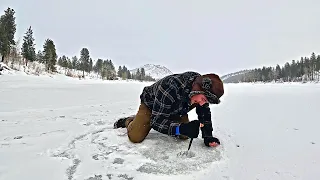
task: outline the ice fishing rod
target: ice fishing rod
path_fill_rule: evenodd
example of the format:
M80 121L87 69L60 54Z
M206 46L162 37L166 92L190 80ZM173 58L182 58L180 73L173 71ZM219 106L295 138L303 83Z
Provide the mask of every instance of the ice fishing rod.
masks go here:
M189 143L188 151L189 151L193 140L193 139L192 137Z

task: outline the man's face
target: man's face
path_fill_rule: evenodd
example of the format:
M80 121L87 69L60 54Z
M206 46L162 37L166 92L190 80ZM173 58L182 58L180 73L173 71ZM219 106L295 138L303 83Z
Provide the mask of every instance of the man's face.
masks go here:
M191 97L191 102L192 106L194 104L200 104L198 105L202 106L206 103L208 103L208 101L206 97L202 94L198 94Z

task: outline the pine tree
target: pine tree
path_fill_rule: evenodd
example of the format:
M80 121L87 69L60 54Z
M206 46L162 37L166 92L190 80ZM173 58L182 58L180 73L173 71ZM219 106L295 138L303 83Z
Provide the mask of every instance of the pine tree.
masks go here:
M315 69L317 72L320 71L320 55L318 55L316 59L316 68Z
M59 57L58 64L65 69L65 74L67 74L67 70L69 66L68 58L64 55L60 58ZM59 62L60 61L62 62Z
M266 67L266 77L267 81L265 82L271 82L274 78L274 74L275 74L272 67Z
M104 69L106 72L106 77L108 80L112 80L115 79L116 75L115 67L114 66L112 62L112 60L107 60L105 61L104 62Z
M314 74L316 62L316 56L314 52L313 52L310 58L310 68L309 66L311 73L311 80L314 80Z
M72 69L78 70L79 68L79 64L77 56L73 56L72 59Z
M15 16L15 11L12 9L8 7L7 10L3 11L6 13L0 17L0 54L2 55L2 59L1 62L4 62L5 57L9 55L12 46L13 46L16 44L14 40L14 36L16 32Z
M123 79L127 79L131 78L131 74L127 68L126 66L121 67L120 65L119 67L118 76Z
M44 60L43 53L39 50L36 56L36 61L38 61L40 63L44 63Z
M112 72L112 76L116 76L116 72L115 67L111 59L109 62L110 68ZM114 75L114 73L115 73L115 74Z
M141 80L141 73L139 67L136 73L136 78L134 79Z
M63 67L63 64L62 57L59 57L58 60L58 65L62 67Z
M128 75L127 72L129 71L124 71L122 74L122 79L125 79L123 80L127 79Z
M44 56L43 58L46 65L47 72L48 71L55 72L56 70L55 66L57 61L57 57L56 50L54 43L51 39L46 39L45 43L43 47L44 49L44 53L43 51Z
M132 79L132 75L128 69L127 72L127 79Z
M281 71L281 69L279 65L277 64L275 72L275 80L276 80L280 79Z
M96 73L99 75L100 73L101 75L103 64L103 60L102 59L98 59L95 65L95 69L94 67Z
M23 42L21 50L22 51L22 55L25 59L26 63L26 67L28 65L28 61L32 62L35 61L36 57L34 40L35 40L33 36L33 32L31 26L30 26L25 34L24 39L23 37Z
M304 74L308 77L308 81L310 78L310 74L309 59L306 57L304 57L304 68L303 70Z
M122 68L123 67L119 66L117 76L120 77L122 76Z
M6 49L3 49L6 47L6 43L7 39L5 37L4 29L4 25L2 25L1 20L0 18L0 54L2 54L4 52L6 52ZM4 60L4 56L2 55L2 60L0 62L2 62Z
M68 58L68 65L69 69L73 69L72 58L71 60L68 56L67 60Z
M296 63L295 60L292 60L290 71L291 77L294 81L297 77L298 73L298 68Z
M320 69L320 55L318 55L316 61L316 66L317 76L317 80L320 81L320 71L319 73Z
M80 54L81 69L83 72L83 77L85 77L84 74L85 71L88 72L89 62L90 57L89 52L90 51L86 48L83 48L80 53L81 55Z
M304 67L304 60L302 56L300 60L298 63L297 71L297 75L298 77L302 77L304 74L304 69L303 71Z
M140 70L141 74L141 76L140 80L144 80L145 78L145 69L143 68L141 68L141 72Z
M89 74L93 69L93 63L92 58L90 58L89 65Z

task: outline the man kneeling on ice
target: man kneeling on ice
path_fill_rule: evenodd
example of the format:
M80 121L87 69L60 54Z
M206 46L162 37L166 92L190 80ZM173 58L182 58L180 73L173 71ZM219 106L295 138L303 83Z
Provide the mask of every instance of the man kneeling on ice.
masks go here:
M219 99L224 93L223 83L218 75L214 74L209 74L201 75L196 72L186 72L179 74L175 74L164 77L153 84L144 88L142 93L140 96L141 103L136 115L119 119L114 124L114 128L127 128L128 137L132 143L141 143L146 137L151 129L152 128L161 133L171 136L176 136L182 139L197 138L199 133L199 127L201 130L205 145L209 147L214 147L220 144L220 140L212 136L212 131L211 112L208 104L219 104L220 100ZM199 120L194 120L190 122L187 113L194 108L196 108L196 112Z

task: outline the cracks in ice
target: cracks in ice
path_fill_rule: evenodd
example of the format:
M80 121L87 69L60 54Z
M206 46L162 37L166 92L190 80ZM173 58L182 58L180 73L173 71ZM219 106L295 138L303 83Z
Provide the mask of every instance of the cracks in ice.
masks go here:
M164 174L168 175L177 174L183 174L188 172L195 171L205 168L209 165L222 159L222 155L220 150L222 147L217 148L213 149L208 149L208 147L205 147L201 138L194 139L190 152L193 155L189 157L184 157L176 156L182 152L187 151L187 146L189 141L178 140L168 136L162 135L155 133L156 134L151 134L148 138L152 139L152 145L148 145L148 148L143 148L139 150L143 156L153 161L145 163L136 170L143 173L154 174Z
M68 159L72 161L72 165L68 167L66 171L66 175L68 178L68 180L72 180L75 173L76 173L77 169L81 162L80 157L79 159L77 155L74 151L76 147L76 143L79 141L83 140L90 135L91 135L92 138L91 143L94 143L97 138L99 137L99 133L104 132L106 128L105 128L91 132L86 133L78 136L74 138L74 139L70 141L65 149L61 148L59 148L56 152L51 155L52 157ZM96 160L100 160L102 158L98 156L100 155L95 155L91 157ZM95 176L88 179L92 180L96 179L97 180L101 177L99 176ZM97 144L103 147L106 146L102 143L99 143ZM106 156L104 156L103 159L106 159Z
M74 173L75 173L77 168L79 165L81 161L82 160L77 159L73 159L73 165L69 167L66 171L67 177L68 175L68 180L72 180L73 178Z
M73 178L73 176L76 171L78 166L80 165L81 161L76 155L73 151L75 149L75 145L76 141L82 140L82 139L86 137L89 133L87 133L82 135L81 135L75 138L68 144L67 149L63 150L58 150L58 152L52 154L52 157L57 157L64 158L72 160L72 165L68 167L66 171L66 175L68 178L68 180L72 180Z
M60 150L51 156L70 160L71 164L66 171L66 175L70 180L75 179L74 175L84 159L75 153L79 150L78 143L80 143L79 147L85 146L89 145L90 149L88 149L90 153L85 155L92 159L94 163L101 166L108 174L98 174L85 177L83 178L87 180L112 179L117 178L131 180L134 178L130 172L135 168L135 172L151 174L175 175L179 174L183 174L205 168L214 162L222 160L221 148L209 149L203 145L203 140L199 138L194 140L190 151L194 155L189 157L178 157L177 154L187 150L189 141L185 141L177 139L157 133L150 133L143 144L131 144L126 137L121 137L125 130L108 131L112 127L105 127L105 128L94 130L78 136L73 139L67 144L65 148L60 148ZM130 160L133 155L136 159L134 163ZM114 138L120 138L119 141L114 141Z

